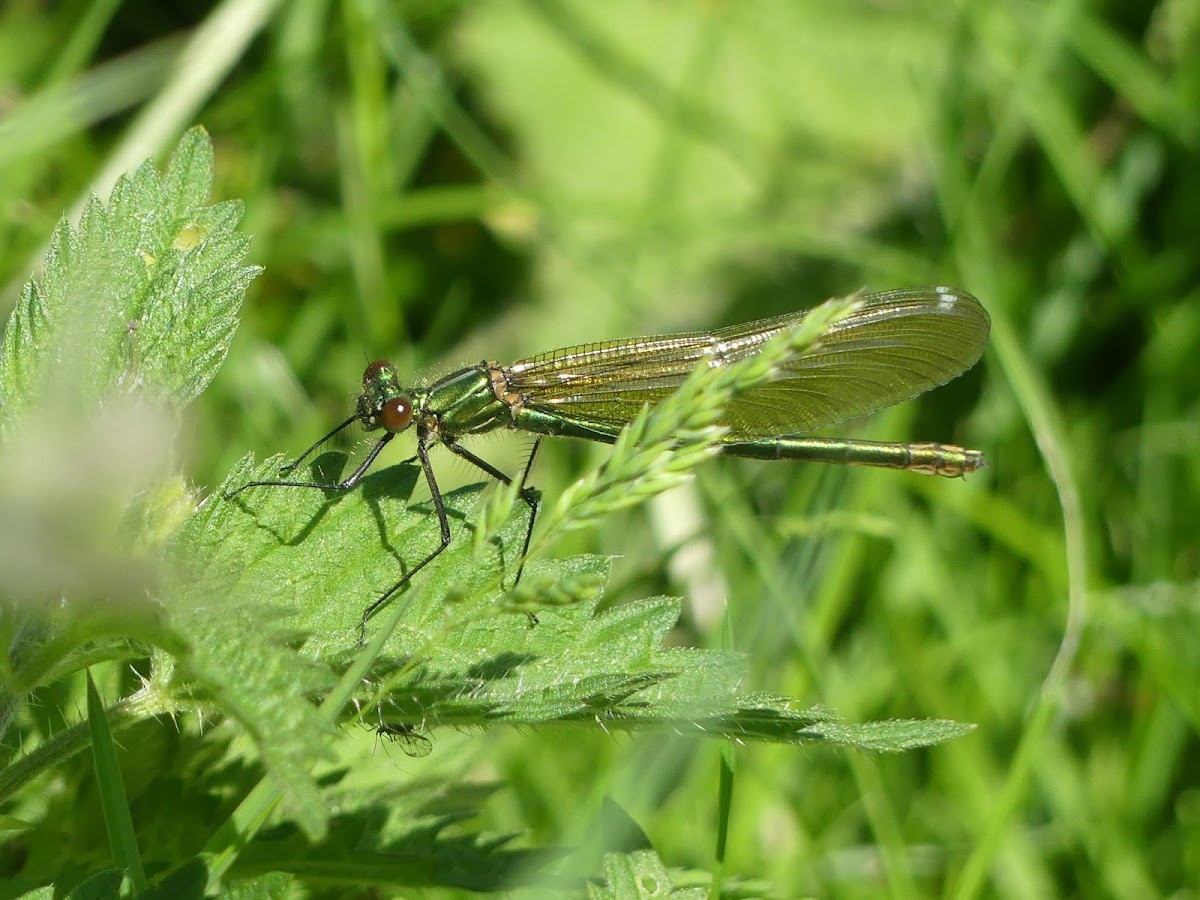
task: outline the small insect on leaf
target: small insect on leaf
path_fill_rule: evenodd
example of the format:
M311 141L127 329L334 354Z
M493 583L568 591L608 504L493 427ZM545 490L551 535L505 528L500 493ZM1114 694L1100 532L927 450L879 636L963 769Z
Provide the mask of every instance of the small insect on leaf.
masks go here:
M421 758L429 755L433 748L432 742L429 737L419 731L416 726L406 723L390 723L382 721L373 729L377 735L399 745L406 755L413 758Z

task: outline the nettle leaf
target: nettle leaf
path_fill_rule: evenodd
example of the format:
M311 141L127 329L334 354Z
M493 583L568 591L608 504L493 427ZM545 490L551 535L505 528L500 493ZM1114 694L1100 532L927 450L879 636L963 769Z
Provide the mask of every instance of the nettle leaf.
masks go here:
M292 629L279 626L271 608L256 604L222 610L220 622L205 614L210 602L193 591L181 602L180 576L168 569L162 550L196 505L194 495L174 469L172 446L180 412L213 379L229 347L247 286L259 270L242 264L249 240L235 230L243 212L238 202L210 204L214 154L207 134L197 127L183 136L162 174L150 163L119 179L107 204L93 197L75 226L64 220L55 231L42 273L27 284L4 332L0 361L0 565L13 615L3 617L11 669L1 728L21 694L101 660L144 657L153 646L154 671L141 692L113 707L123 724L144 716L203 702L236 716L258 740L269 769L293 798L302 822L315 832L322 821L318 794L307 771L312 756L277 752L264 733L287 730L320 747L325 735L313 717L310 696L329 683L328 675L291 650ZM79 730L69 729L52 739L64 745L45 748L44 759L56 759L80 747ZM238 630L254 636L254 658L243 649L251 643L224 645L217 638ZM8 783L33 777L31 760ZM162 597L168 616L149 598Z
M128 610L146 610L145 598L161 576L157 549L188 514L196 499L175 470L173 447L180 412L216 374L235 331L238 311L257 268L242 265L249 239L235 231L242 210L239 203L210 204L213 147L202 128L185 133L161 176L150 162L118 180L107 203L92 197L76 226L64 219L56 228L41 274L27 283L6 327L0 351L0 569L6 573L6 595L33 608L61 607L56 614L64 626L88 614L96 600ZM83 632L79 643L97 637Z
M875 723L869 728L840 723L826 708L796 709L790 699L741 690L747 668L739 653L664 647L680 615L680 600L660 596L600 610L610 565L606 559L588 556L528 562L519 588L510 585L528 521L526 508L518 502L507 522L481 550L470 540L483 486L474 485L445 495L454 540L450 547L374 615L364 634L369 642L392 612L396 623L356 699L364 723L403 735L446 725L458 727L573 725L628 731L654 730L739 740L795 743L822 741L888 751L940 742L963 733L955 723ZM192 521L185 536L204 561L198 581L209 583L204 596L221 596L232 611L260 602L288 612L286 620L302 636L304 654L339 669L360 653L362 611L438 546L438 526L418 466L392 466L366 476L358 490L345 494L301 488L258 486L225 500L222 494L249 481L270 478L278 471L280 459L239 467ZM327 454L314 462L306 477L326 483L336 480L347 461L339 454Z
M118 181L107 204L92 197L76 226L63 219L56 229L41 274L26 285L5 329L0 350L0 570L5 572L5 597L16 604L13 684L18 692L73 671L67 665L75 648L89 646L77 664L103 659L107 645L115 658L129 655L128 636L171 643L153 622L154 608L146 599L163 577L160 547L194 507L195 497L174 469L173 444L180 412L214 376L228 349L246 289L258 269L242 265L249 239L235 231L242 210L239 203L210 204L213 158L208 135L198 127L184 135L161 176L150 162Z
M405 893L420 887L455 887L488 892L542 885L552 878L560 887L564 880L550 869L567 855L567 850L512 847L513 835L482 834L461 824L478 817L496 792L502 789L501 784L437 779L397 779L371 785L370 789L332 787L328 793L329 804L337 809L325 840L315 846L294 828L286 825L267 831L245 848L229 878L235 881L241 872L294 872L298 881L307 881L310 888L317 885L366 885Z
M775 898L779 895L767 882L726 877L715 885L712 871L666 867L649 838L635 820L611 798L605 798L596 821L589 827L585 847L573 860L579 870L588 872L587 896L591 898L649 898L653 897L696 898L716 896L740 900Z
M107 205L93 196L75 227L64 219L54 233L41 276L27 283L5 332L0 365L0 437L9 436L30 410L70 408L92 411L121 391L144 395L176 411L195 398L216 373L231 342L244 292L259 269L242 265L250 240L235 231L243 211L238 201L208 205L213 176L212 145L206 133L197 127L184 135L161 176L151 162L117 181Z

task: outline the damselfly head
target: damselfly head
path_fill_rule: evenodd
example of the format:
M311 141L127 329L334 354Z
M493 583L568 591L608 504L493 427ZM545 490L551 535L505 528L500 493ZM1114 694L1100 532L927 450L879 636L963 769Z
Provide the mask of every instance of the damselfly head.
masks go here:
M407 429L413 422L413 408L411 398L401 387L398 373L392 364L384 360L376 360L366 367L363 377L363 392L358 398L356 415L366 430L374 430L382 427L391 433L398 433Z

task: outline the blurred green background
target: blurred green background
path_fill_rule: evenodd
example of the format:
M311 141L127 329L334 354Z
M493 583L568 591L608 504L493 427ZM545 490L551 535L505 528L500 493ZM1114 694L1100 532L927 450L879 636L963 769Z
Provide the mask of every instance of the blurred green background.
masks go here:
M739 750L726 872L767 879L781 895L1195 897L1200 871L1200 163L1200 5L1196 2L773 2L769 0L515 0L511 2L231 0L221 4L14 0L0 11L0 308L6 315L63 212L201 122L217 145L217 198L244 198L254 262L263 265L226 366L186 419L181 465L197 485L214 485L241 455L297 451L346 415L366 361L385 355L407 372L437 375L484 358L505 361L564 344L726 324L797 309L849 291L943 282L975 292L995 319L985 362L950 386L838 433L888 440L943 440L983 449L990 467L962 483L896 473L718 460L691 484L558 549L615 556L610 602L664 592L687 598L676 640L691 647L730 644L751 657L751 686L830 706L851 720L926 716L978 723L976 732L947 746L893 757L757 746ZM438 748L506 786L486 805L487 826L538 845L580 842L608 795L640 821L668 865L711 867L718 746L696 739L614 738L598 733L433 735ZM563 440L544 445L532 480L551 497L610 451ZM519 468L530 441L503 435L474 448L508 472ZM476 475L440 453L439 477L452 486ZM416 765L380 758L395 779Z

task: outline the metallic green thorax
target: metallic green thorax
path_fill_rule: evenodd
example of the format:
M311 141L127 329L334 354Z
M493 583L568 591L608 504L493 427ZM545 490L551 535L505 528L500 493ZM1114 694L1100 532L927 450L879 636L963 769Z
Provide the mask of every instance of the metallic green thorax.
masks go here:
M435 383L421 396L415 390L413 395L418 417L433 425L444 440L454 440L461 436L485 433L498 427L513 426L508 406L498 398L493 388L491 368L487 362L477 366L461 370Z

